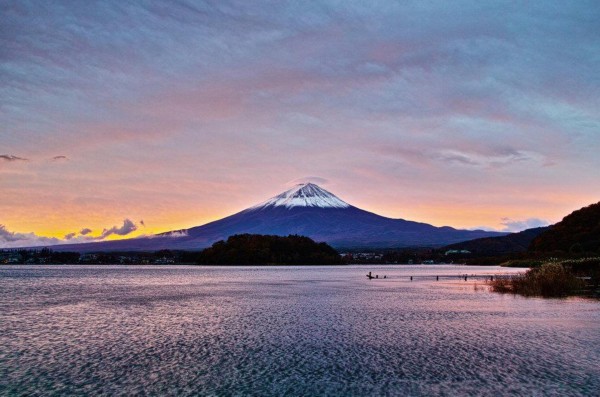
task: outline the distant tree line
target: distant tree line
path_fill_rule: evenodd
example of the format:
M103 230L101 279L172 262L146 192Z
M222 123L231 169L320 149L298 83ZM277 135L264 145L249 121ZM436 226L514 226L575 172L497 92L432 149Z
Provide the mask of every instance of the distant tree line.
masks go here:
M41 249L0 249L0 264L166 264L183 263L192 264L197 261L198 252L184 251L161 250L153 252L102 252L81 254L78 252L66 252L54 251L48 247Z
M6 249L0 250L0 263L9 264L35 264L58 263L78 263L80 254L76 252L55 252L48 248L44 248L40 249Z
M201 251L183 251L161 250L153 252L108 252L86 253L54 251L50 248L36 249L8 249L0 250L0 264L156 264L160 265L179 264L228 265L338 265L344 263L337 251L325 243L317 243L307 237L292 235L286 237L282 236L276 236L244 234L231 236L225 241L220 241Z

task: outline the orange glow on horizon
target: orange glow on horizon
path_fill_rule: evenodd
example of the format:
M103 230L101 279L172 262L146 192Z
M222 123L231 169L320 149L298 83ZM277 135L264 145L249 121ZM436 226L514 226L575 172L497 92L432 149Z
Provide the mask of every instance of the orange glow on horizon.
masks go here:
M359 208L390 218L400 218L412 221L428 223L437 226L449 226L459 229L469 229L481 227L490 229L503 230L502 214L510 213L512 219L525 219L531 216L531 210L527 208L511 207L498 204L490 205L472 205L468 203L454 203L445 205L422 203L410 207L406 205L400 206L388 203L380 203L379 208L371 208L367 205L359 206ZM97 237L106 229L122 224L122 220L116 222L114 215L109 222L98 221L98 216L93 224L81 222L81 215L61 219L60 226L55 225L56 215L46 217L40 216L34 220L28 219L11 219L4 224L11 232L26 233L32 232L39 236L62 239L70 233L78 233L84 226L93 230L88 236ZM193 216L184 210L169 212L164 211L152 218L145 218L146 227L142 226L138 220L133 220L138 229L126 235L111 234L106 240L125 239L200 226L233 214L246 208L240 208L228 212L220 211L197 213ZM552 223L559 221L570 212L586 205L593 204L591 200L580 199L584 203L580 205L566 205L559 203L544 209L542 218ZM565 211L564 207L571 207ZM109 212L108 208L104 211Z

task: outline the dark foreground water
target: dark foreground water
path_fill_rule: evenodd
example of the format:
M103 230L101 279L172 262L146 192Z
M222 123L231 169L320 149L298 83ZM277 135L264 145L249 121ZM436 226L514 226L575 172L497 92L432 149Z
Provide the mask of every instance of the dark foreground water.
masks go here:
M409 280L408 275L512 272L508 269L441 266L379 266L276 268L122 267L61 266L0 267L0 395L305 395L451 395L598 396L600 392L600 302L579 299L553 300L517 297L486 292L482 282ZM389 278L369 281L364 276L369 270Z

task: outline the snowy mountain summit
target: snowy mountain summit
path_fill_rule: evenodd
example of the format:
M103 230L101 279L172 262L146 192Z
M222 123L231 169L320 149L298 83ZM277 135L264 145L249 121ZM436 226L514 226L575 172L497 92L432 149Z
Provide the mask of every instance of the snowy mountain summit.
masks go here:
M303 183L295 186L291 189L271 198L270 199L251 208L252 210L276 207L286 207L284 208L303 207L334 208L348 208L350 205L324 189L317 185L312 183Z

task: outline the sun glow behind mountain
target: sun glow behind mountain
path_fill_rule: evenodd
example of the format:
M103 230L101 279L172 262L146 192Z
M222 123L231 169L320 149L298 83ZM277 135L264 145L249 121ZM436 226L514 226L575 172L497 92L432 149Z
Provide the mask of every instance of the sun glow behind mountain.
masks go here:
M440 227L404 219L392 219L355 207L340 199L332 193L311 182L298 185L259 204L218 220L194 227L131 239L60 245L54 247L58 250L75 250L81 252L104 251L148 251L160 249L195 250L206 248L215 242L237 234L290 235L300 235L329 243L338 248L392 248L416 246L439 246L476 238L496 236L500 234L479 230L459 230L449 227ZM134 226L126 221L121 229L110 229L118 234L123 228Z

